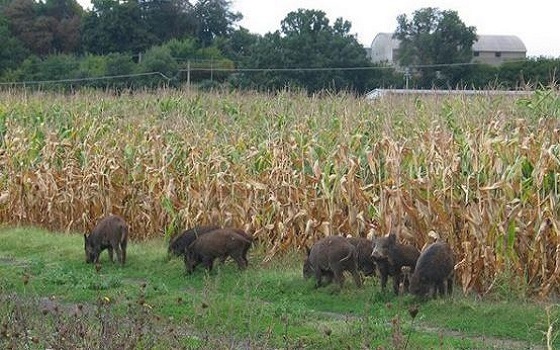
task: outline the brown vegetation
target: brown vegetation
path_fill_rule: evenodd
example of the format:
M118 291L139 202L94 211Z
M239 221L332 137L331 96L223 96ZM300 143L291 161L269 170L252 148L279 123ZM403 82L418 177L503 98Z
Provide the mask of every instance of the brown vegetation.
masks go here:
M559 179L560 163L559 101L556 94L538 94L527 100L494 96L414 98L399 97L372 102L348 96L309 97L296 94L279 94L275 96L162 91L152 95L136 94L118 97L101 94L60 95L4 91L0 108L0 169L0 220L6 224L36 225L54 230L89 231L103 212L118 213L130 223L133 240L161 236L206 222L217 222L250 230L272 256L294 247L301 249L308 243L339 231L362 237L371 228L388 233L388 221L397 226L406 220L411 233L399 232L400 237L422 247L433 229L457 252L456 280L464 289L486 294L505 270L523 278L529 293L543 296L560 293Z

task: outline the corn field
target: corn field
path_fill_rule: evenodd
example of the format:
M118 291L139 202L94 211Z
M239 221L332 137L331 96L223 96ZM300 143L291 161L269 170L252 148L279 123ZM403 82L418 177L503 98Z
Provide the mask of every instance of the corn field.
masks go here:
M488 293L503 276L509 276L510 282L528 286L527 294L545 297L560 293L559 179L560 175L560 99L554 90L539 91L527 98L498 96L388 97L373 102L348 95L307 95L287 92L271 95L248 93L162 90L157 92L116 95L94 92L67 94L14 91L0 91L0 220L5 225L34 225L52 230L87 233L101 216L110 213L122 215L130 225L132 239L166 238L196 224L234 225L250 231L266 248L269 257L293 248L300 249L323 236L337 233L379 236L391 231L420 248L428 242L431 230L452 245L457 255L456 277L465 292Z

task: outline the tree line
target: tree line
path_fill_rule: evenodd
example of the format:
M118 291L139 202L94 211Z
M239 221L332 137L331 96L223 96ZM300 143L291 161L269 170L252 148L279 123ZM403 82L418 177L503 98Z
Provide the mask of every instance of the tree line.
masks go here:
M281 21L279 30L262 35L254 34L237 25L243 14L233 11L230 0L93 0L91 9L85 10L74 0L0 0L0 83L6 86L16 82L43 86L113 88L137 88L163 86L180 86L188 82L203 87L228 87L271 91L288 88L305 90L309 92L350 90L359 93L376 88L402 88L405 84L405 72L399 68L372 64L365 49L351 32L351 23L341 18L331 22L322 11L301 9L290 13ZM494 67L480 64L470 64L472 44L476 38L476 28L464 25L455 11L426 8L416 11L410 19L404 14L397 18L396 36L401 42L401 66L418 67L410 78L410 86L418 88L483 88L490 87L518 88L528 85L548 85L556 80L560 59L535 58Z

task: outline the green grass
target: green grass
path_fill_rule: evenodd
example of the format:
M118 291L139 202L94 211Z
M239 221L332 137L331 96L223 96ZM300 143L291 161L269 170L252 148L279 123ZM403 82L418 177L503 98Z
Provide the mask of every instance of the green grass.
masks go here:
M106 251L101 254L101 270L85 263L82 235L50 233L36 228L7 228L0 231L0 317L3 325L0 331L0 347L43 348L71 339L76 347L115 347L131 345L135 348L288 348L329 349L355 348L460 349L545 348L544 333L550 325L545 310L547 304L521 300L482 300L456 292L452 299L419 302L410 296L396 297L389 293L381 293L377 279L367 279L363 288L356 288L349 277L342 291L334 285L315 290L313 281L305 281L301 276L302 255L293 252L264 263L265 252L257 246L250 253L250 268L240 272L232 262L217 266L210 275L199 268L193 275L185 276L182 259L167 259L164 239L129 243L128 258L125 268L110 263ZM45 312L44 300L53 300L60 308L55 312ZM78 318L74 313L78 304L88 311L88 317ZM419 304L419 312L413 322L408 309ZM73 339L63 333L64 328L83 335ZM553 306L551 322L560 318L560 309ZM21 340L26 331L28 341ZM553 346L560 347L558 338Z

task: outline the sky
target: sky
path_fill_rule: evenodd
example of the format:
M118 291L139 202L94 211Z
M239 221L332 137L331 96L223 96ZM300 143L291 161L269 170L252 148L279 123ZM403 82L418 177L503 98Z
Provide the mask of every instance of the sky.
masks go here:
M356 34L359 42L368 48L378 32L393 32L397 26L396 16L405 13L411 18L414 11L426 7L434 7L444 10L455 10L466 25L477 27L477 34L496 35L516 35L524 42L529 57L543 56L550 57L560 57L560 27L558 15L560 11L560 0L534 0L530 1L512 0L387 0L383 1L365 0L232 0L232 10L241 13L244 17L238 24L251 32L263 35L280 29L280 24L289 12L305 9L322 10L333 25L337 18L341 17L352 23L351 34ZM89 0L77 0L84 7L90 6Z

